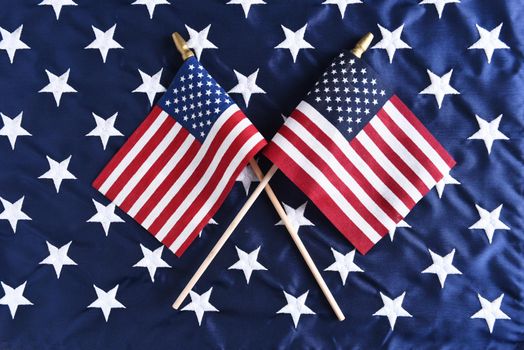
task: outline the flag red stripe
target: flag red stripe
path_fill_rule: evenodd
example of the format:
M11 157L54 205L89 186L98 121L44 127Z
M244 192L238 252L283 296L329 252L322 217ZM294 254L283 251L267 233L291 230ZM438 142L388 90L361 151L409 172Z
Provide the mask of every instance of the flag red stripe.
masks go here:
M171 117L168 116L160 127L139 152L134 159L130 162L122 173L109 189L105 195L113 201L118 194L143 163L154 150L175 124L175 120Z
M92 186L98 190L101 186L107 179L116 167L123 159L127 154L135 145L138 141L151 125L158 117L162 111L162 109L155 105L151 111L145 119L132 134L116 154L111 159L94 181L93 180Z
M331 138L305 115L300 110L295 110L292 115L292 117L305 127L313 136L329 150L338 161L351 176L370 197L393 221L397 222L403 217L393 207L371 184Z
M157 175L165 166L185 140L189 133L185 128L181 128L175 137L170 143L166 149L151 166L133 189L122 203L120 206L123 211L128 211Z
M422 123L404 103L395 95L390 98L390 100L398 110L417 130L428 142L437 152L451 169L456 163L454 159L451 156L444 148L427 129Z
M352 222L336 204L333 200L314 179L278 146L274 143L270 143L264 151L264 154L275 164L305 193L344 236L353 243L356 248L364 255L373 245L372 241Z

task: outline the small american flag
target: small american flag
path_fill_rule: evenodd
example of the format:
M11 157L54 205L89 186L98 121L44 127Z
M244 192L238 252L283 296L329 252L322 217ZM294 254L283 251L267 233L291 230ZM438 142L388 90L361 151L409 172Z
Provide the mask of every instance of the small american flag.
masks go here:
M263 153L277 166L313 201L326 216L363 255L399 222L430 189L448 173L455 163L451 157L400 99L386 88L372 68L349 52L342 52L331 64L320 79L279 130Z
M240 172L249 160L267 143L237 106L195 58L191 57L185 61L167 91L147 117L116 154L93 182L93 186L132 217L171 250L180 256L212 217L228 194Z

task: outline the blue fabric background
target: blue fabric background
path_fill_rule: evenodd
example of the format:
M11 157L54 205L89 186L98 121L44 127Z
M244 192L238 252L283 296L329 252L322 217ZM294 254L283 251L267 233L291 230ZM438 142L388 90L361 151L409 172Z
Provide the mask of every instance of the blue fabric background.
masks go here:
M58 22L50 6L37 6L37 0L0 0L0 26L11 31L24 24L22 39L32 50L19 50L12 65L0 50L0 111L12 117L23 111L23 125L34 137L19 139L13 152L6 140L0 138L0 196L13 202L25 194L24 210L33 220L20 222L15 236L6 221L0 221L0 280L14 287L28 280L24 294L35 306L21 306L13 321L6 307L0 305L0 348L11 349L235 348L474 349L488 348L511 349L524 345L523 162L524 79L523 58L524 8L521 1L469 1L447 5L440 21L433 5L420 6L416 0L377 0L349 6L342 21L338 7L322 5L322 1L267 0L267 5L252 7L246 20L239 5L225 5L226 0L171 0L172 4L157 6L152 21L144 6L130 6L131 1L77 0L78 6L64 6ZM182 62L169 36L175 29L187 36L184 24L199 31L211 23L209 39L220 49L204 51L201 61L226 91L237 85L233 69L247 75L260 68L257 84L268 93L253 95L246 113L268 140L313 84L327 63L342 49L352 47L361 35L371 30L380 39L377 23L391 30L405 23L403 38L414 50L398 50L391 65L384 50L372 50L364 56L458 162L451 174L463 184L446 187L442 200L433 189L405 219L413 228L399 228L392 243L387 236L365 256L357 255L355 261L365 272L350 274L344 287L337 272L322 272L348 319L338 323L283 226L273 226L279 219L265 196L260 198L194 290L202 293L213 287L211 302L221 313L206 313L200 328L193 312L175 312L170 305L247 197L239 182L215 217L219 225L209 226L180 259L166 250L162 256L174 269L158 269L154 285L145 269L131 268L141 257L139 242L152 250L161 244L122 212L117 212L127 223L112 225L107 238L99 224L85 223L95 212L91 199L107 203L89 184L126 139L113 137L104 152L98 139L83 136L94 127L91 112L107 117L118 111L117 128L128 137L151 109L145 94L130 93L141 83L137 68L151 75L163 67L162 84L167 86ZM345 254L353 248L310 202L305 215L317 226L301 227L300 234L321 271L333 262L331 247ZM504 203L501 219L512 230L496 232L491 246L482 231L468 229L478 218L475 203L490 210ZM427 248L442 254L457 249L453 263L464 275L450 277L442 290L435 276L420 272L431 264ZM466 49L478 39L475 23L489 30L504 22L500 38L512 49L496 51L489 66L483 51ZM429 84L426 68L440 75L453 68L452 84L461 94L446 97L440 111L433 96L417 94ZM496 141L489 157L482 141L466 139L478 130L475 113L489 120L503 113L500 130L511 140ZM48 255L45 240L61 245L73 240L69 254L79 267L65 267L58 281L51 267L37 264ZM512 320L498 320L491 335L484 321L469 318L480 309L477 292L491 301L504 292L502 309ZM77 181L65 180L58 196L49 180L36 179L48 169L46 154L60 161L73 154L69 170L78 177ZM248 286L241 272L226 269L238 260L235 245L249 252L261 245L259 260L270 271L254 273ZM99 311L85 308L96 298L92 284L106 290L119 283L117 298L128 308L113 310L107 324ZM414 318L399 318L393 332L385 318L371 315L382 307L379 291L393 298L407 291L403 306ZM79 93L64 95L58 109L51 95L36 93L48 83L45 69L59 75L71 67L70 83ZM94 38L91 25L106 30L117 22L115 39L126 49L110 51L105 65L97 50L83 50ZM301 50L294 65L289 51L272 49L284 39L281 24L295 31L308 22L305 39L317 49ZM298 296L309 290L307 304L317 315L303 315L296 330L289 316L275 313L286 304L282 291ZM281 173L271 182L282 202L296 208L307 200ZM245 105L240 95L232 96L242 109Z

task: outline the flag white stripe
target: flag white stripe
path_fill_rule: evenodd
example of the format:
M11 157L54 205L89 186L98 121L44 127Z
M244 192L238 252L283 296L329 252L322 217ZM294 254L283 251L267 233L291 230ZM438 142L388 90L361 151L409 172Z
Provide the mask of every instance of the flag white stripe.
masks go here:
M300 139L306 143L308 147L318 155L333 171L340 180L347 185L348 189L352 192L366 209L384 226L389 230L390 228L395 227L396 223L382 209L365 191L355 179L346 170L329 150L325 148L323 144L318 141L310 132L294 119L291 119L286 122L286 126L294 132Z
M371 119L370 123L377 132L382 138L390 147L417 175L424 183L427 187L431 189L434 185L435 181L431 175L427 170L410 152L383 123L379 118L375 117Z
M449 172L450 168L438 153L410 122L395 106L392 102L387 101L383 108L384 110L391 118L413 141L432 162L439 170L442 174L446 174Z
M150 198L153 194L167 177L172 170L176 167L185 155L188 150L195 140L195 139L192 135L188 133L186 138L180 147L173 155L170 159L165 165L158 173L144 191L135 202L129 210L128 213L131 216L135 216Z
M234 112L238 111L238 107L236 105L232 105L216 120L204 142L191 162L188 166L162 198L150 212L146 218L142 225L147 229L160 214L162 212L169 202L184 185L191 176L196 168L201 162L208 150L217 133L231 116Z
M339 147L349 162L353 164L379 193L381 194L396 211L404 217L408 214L410 210L404 203L376 174L352 147L336 127L335 127L313 107L306 102L302 101L297 108L297 109L321 129L327 135L332 138L334 143L338 145L344 145L348 144L349 147Z
M181 129L182 127L180 123L175 123L154 150L150 153L146 159L128 181L121 190L116 196L113 202L120 206L122 203L153 165L164 152L172 141L173 141Z
M218 150L213 154L213 158L211 162L207 164L207 167L204 173L197 183L190 192L177 207L175 211L171 214L169 218L155 235L159 240L163 240L172 228L180 219L186 211L202 191L214 174L225 153L232 145L236 137L242 133L247 128L252 125L248 119L244 118L233 127L221 144ZM144 226L148 228L152 224L154 220L147 221L149 222L144 221Z
M130 163L134 160L136 156L143 148L146 144L154 135L167 118L168 114L162 111L141 137L129 151L125 156L110 174L101 186L100 185L99 191L104 194L106 193L125 170Z
M392 178L396 181L399 186L401 186L412 199L414 202L418 202L422 197L422 196L418 190L390 160L384 155L380 149L372 140L363 129L356 137L372 156L375 161L381 166L384 171L391 175Z
M171 245L170 248L172 251L176 252L209 212L223 192L225 187L233 175L234 171L240 166L240 164L245 157L257 144L263 140L263 138L260 134L256 133L245 143L229 165L221 179L208 199L180 234Z
M375 244L381 237L371 225L363 218L360 215L346 199L321 171L312 163L284 137L277 132L272 141L277 145L306 172L309 173L313 180L326 192L339 208L341 212L345 214L347 218L351 221Z

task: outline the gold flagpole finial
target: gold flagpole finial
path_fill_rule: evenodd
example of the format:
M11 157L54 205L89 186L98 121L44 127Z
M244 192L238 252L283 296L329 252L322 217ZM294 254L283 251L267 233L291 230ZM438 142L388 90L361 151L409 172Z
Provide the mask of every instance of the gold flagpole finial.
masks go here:
M367 50L371 43L374 37L372 33L367 33L359 40L355 46L351 51L356 57L361 58L363 53Z
M191 50L188 46L186 41L183 38L178 32L173 32L172 37L177 49L180 53L183 60L187 60L190 57L194 56L193 52Z

